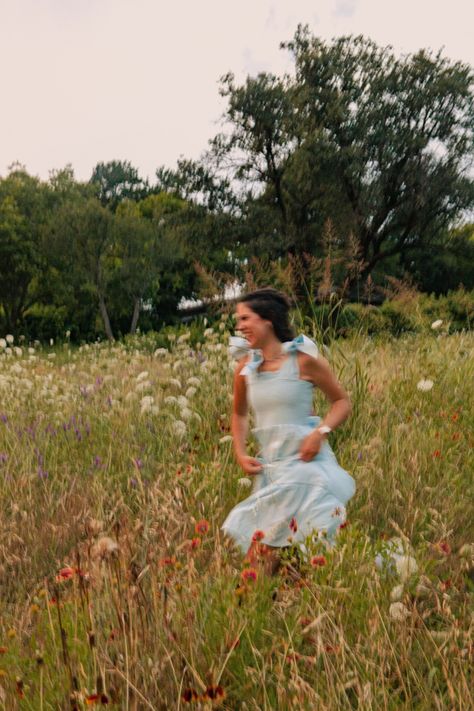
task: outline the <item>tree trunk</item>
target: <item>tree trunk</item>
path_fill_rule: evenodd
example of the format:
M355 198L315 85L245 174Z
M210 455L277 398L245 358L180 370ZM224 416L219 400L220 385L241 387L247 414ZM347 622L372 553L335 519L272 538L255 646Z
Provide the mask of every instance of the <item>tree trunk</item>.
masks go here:
M101 293L99 296L99 305L100 311L104 325L105 331L108 339L112 341L114 340L113 332L112 331L104 297Z
M134 307L132 319L130 329L130 333L131 335L135 334L138 322L140 311L140 303L141 301L139 297L135 297L134 302Z

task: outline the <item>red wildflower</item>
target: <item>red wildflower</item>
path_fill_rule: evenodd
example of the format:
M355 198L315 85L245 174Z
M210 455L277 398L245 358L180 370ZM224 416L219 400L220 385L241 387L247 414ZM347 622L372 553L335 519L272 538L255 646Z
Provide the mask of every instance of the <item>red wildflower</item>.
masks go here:
M339 529L343 529L347 527L348 523L348 522L346 519L345 521L341 523L338 527Z
M55 579L57 583L58 582L62 582L64 581L72 578L76 572L74 568L68 566L61 569Z
M198 548L201 544L201 538L199 537L193 537L190 543L190 546L191 550L194 550Z
M461 433L459 432L455 432L452 436L452 440L455 441L459 440L461 437Z
M195 527L195 532L198 534L204 535L208 533L210 526L209 522L207 520L203 519L196 522Z
M451 419L454 423L455 422L459 419L459 415L460 414L456 413L452 415Z
M194 689L185 689L183 693L182 698L185 703L190 703L199 699L199 697L197 693Z
M445 555L450 555L451 551L451 549L450 544L446 541L439 541L436 545L436 547L439 551Z
M223 688L219 685L216 686L209 686L203 696L204 699L208 699L214 701L225 698L225 693Z
M321 567L325 565L326 565L327 561L324 555L319 555L321 556L313 556L311 559L311 565L314 567Z
M262 540L265 536L264 532L260 530L256 530L253 535L252 540L254 542L258 542Z
M446 580L442 581L440 581L440 589L444 592L452 587L452 582L451 578L447 578Z
M297 522L295 518L293 517L290 522L289 527L292 532L295 533L297 532L298 528Z
M241 578L245 581L251 580L254 581L257 579L257 572L255 568L247 568L242 571Z
M168 556L160 559L159 564L162 567L171 566L175 565L176 561L176 560L175 556L171 557Z
M101 696L97 693L86 696L85 699L86 705L94 705L99 702Z
M442 454L440 450L438 449L433 452L433 457L436 458L441 458Z

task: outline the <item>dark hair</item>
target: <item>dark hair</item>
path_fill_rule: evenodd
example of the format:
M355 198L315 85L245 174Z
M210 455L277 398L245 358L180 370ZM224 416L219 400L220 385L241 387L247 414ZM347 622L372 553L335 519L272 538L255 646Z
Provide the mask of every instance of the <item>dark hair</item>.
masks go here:
M238 299L238 303L246 303L250 309L263 319L271 321L276 337L282 342L291 340L296 336L289 322L289 311L291 304L289 299L285 294L270 287L265 287L243 295Z

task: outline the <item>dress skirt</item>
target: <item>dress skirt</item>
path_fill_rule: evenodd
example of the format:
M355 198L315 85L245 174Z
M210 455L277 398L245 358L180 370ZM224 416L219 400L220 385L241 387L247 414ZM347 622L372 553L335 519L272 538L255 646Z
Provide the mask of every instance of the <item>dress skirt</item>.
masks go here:
M270 546L281 547L304 543L308 536L315 535L326 540L331 545L338 527L346 520L345 505L355 492L355 481L338 463L330 446L326 440L313 460L304 463L299 457L299 448L302 441L317 425L321 418L311 415L305 424L274 425L266 428L257 428L253 430L261 446L259 458L263 466L262 472L255 476L252 494L233 508L222 525L222 530L234 539L244 553L249 549L256 531L261 542Z

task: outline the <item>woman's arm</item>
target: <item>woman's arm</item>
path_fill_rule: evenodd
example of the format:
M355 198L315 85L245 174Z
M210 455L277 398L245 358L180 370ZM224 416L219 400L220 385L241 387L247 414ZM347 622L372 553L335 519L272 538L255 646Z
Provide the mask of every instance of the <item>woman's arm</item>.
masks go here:
M233 408L231 422L231 429L233 437L233 443L235 455L238 462L247 474L257 474L261 470L262 466L258 460L246 454L246 442L248 430L248 409L245 377L241 375L241 371L249 358L245 357L237 365L234 375L234 389Z
M320 432L319 428L324 425L334 429L347 419L351 411L351 403L348 395L333 373L326 359L320 355L317 359L302 353L298 353L298 359L301 377L311 382L323 392L330 404L328 412L315 430L303 440L300 450L300 457L305 461L309 461L318 453L326 435Z

